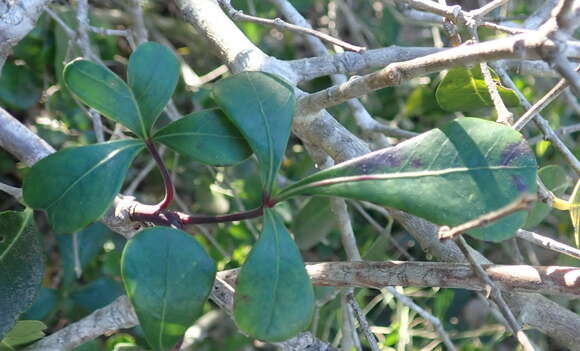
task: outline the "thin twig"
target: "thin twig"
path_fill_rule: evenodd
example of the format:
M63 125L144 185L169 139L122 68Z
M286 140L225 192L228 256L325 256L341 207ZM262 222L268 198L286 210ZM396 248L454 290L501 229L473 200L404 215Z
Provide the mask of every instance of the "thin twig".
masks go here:
M133 29L134 39L137 46L147 41L148 35L143 16L141 5L139 0L131 0L128 9L130 14L133 21Z
M541 98L519 118L513 126L514 129L520 131L531 120L541 111L549 104L559 96L569 85L566 79L561 79L552 89ZM580 68L578 65L577 69Z
M554 133L560 136L563 136L574 133L580 131L580 122L579 124L574 124L569 126L558 128ZM539 142L544 139L544 136L540 135L527 139L528 144L533 145Z
M556 149L563 155L565 159L575 171L577 175L580 175L580 162L564 143L552 129L549 124L540 114L536 114L534 118L535 125L540 129L546 140L549 140ZM533 107L502 67L497 66L496 72L502 81L503 84L514 91L517 95L523 107L529 110Z
M549 250L555 251L575 258L580 260L580 250L571 246L567 245L556 240L550 238L527 230L519 229L516 233L517 237L535 244Z
M520 325L513 314L513 313L505 301L499 289L475 259L469 250L467 244L462 236L458 236L455 240L456 243L465 257L471 265L473 270L479 277L489 288L489 295L493 301L497 304L503 316L506 320L511 330L519 342L526 351L534 351L534 348L527 336L522 330Z
M98 34L103 35L118 36L127 37L132 33L128 30L124 29L113 29L100 27L92 26L92 25L87 28L92 32Z
M400 254L407 258L409 260L416 260L412 255L408 253L406 249L401 246L392 236L389 232L378 223L356 202L352 201L351 203L353 206L380 234L389 240L394 247L398 250Z
M497 118L497 122L502 123L509 125L513 124L513 115L507 108L500 95L495 82L491 74L491 72L486 62L480 62L480 68L486 85L490 96L498 116ZM469 27L472 37L475 42L479 42L479 37L477 33L477 26L475 21ZM493 4L493 2L489 4Z
M362 330L369 343L371 350L376 351L380 351L377 340L374 334L370 330L369 325L366 319L364 314L361 310L358 304L355 300L352 292L346 293L346 299L349 305L350 305L359 324L359 326Z
M300 26L286 22L279 18L272 19L268 19L244 14L243 12L235 9L231 5L228 0L220 0L219 2L229 16L236 21L243 21L272 26L280 30L285 30L301 34L311 35L325 41L341 47L347 50L359 53L365 51L367 47L362 47L350 44L327 34L313 29Z
M538 198L534 195L525 194L521 196L509 204L499 209L482 215L472 220L451 228L446 226L442 226L439 231L439 239L442 240L453 238L472 229L485 226L496 220L518 211L526 209Z

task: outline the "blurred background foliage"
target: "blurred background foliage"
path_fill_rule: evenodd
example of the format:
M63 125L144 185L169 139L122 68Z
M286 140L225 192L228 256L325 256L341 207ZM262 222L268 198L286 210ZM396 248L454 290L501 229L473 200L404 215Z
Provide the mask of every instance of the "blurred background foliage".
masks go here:
M0 104L57 149L97 142L93 125L85 107L77 103L61 82L63 63L81 55L63 29L44 13L34 30L16 46L4 67L0 80ZM48 327L49 334L106 305L122 294L119 262L124 240L99 222L77 233L50 233L42 214L37 214L37 220L44 234L46 258L46 271L42 290L34 304L21 319L42 320ZM355 44L375 48L394 45L407 46L433 46L434 27L408 22L390 1L355 1L292 0L314 27ZM184 114L214 105L207 89L217 77L228 74L206 43L181 17L173 1L143 0L142 4L150 39L172 47L182 62L182 77L173 99L180 113ZM261 203L260 186L254 159L230 168L209 168L166 151L164 157L175 179L178 197L174 208L193 213L220 214L256 207ZM438 317L460 350L514 350L517 344L490 314L486 301L468 290L398 288L423 308ZM428 131L464 113L448 113L440 108L434 92L443 75L432 74L393 88L384 89L362 99L371 114L383 122L416 132ZM384 350L443 350L433 326L385 291L356 289L356 298L368 313L368 318ZM333 214L326 198L301 198L277 207L296 239L306 261L346 260ZM383 212L363 204L349 202L357 240L365 260L431 260L407 232ZM218 263L218 270L240 267L258 234L257 221L248 221L188 228ZM238 333L232 321L211 303L207 303L200 319L188 332L185 340L197 350L232 350L273 349L273 346L254 341ZM301 36L252 23L238 23L240 27L252 41L267 53L282 59L296 59L311 56ZM340 342L341 311L337 288L317 287L318 308L310 329L318 337L336 345ZM151 159L143 153L130 171L124 193L133 195L145 203L154 203L163 196L161 175L151 167ZM549 143L536 137L539 132L533 127L524 131L533 141L540 166L557 165L557 169L543 172L542 179L561 194L569 193L569 169ZM132 43L122 36L106 36L92 33L92 46L106 65L124 78ZM126 10L127 2L115 0L93 0L91 4L91 26L126 30L131 24ZM315 167L300 140L291 138L281 172L280 183L293 182L315 171ZM136 327L86 343L77 350L138 350L146 347L141 331ZM566 213L550 212L544 207L545 217L528 223L531 229L565 242L570 242L571 225ZM551 104L543 113L554 129L579 122L578 115L564 97ZM576 265L566 257L518 242L524 261L534 264ZM496 263L514 263L514 242L490 243L472 241L472 245ZM554 85L555 79L516 75L512 77L529 100L535 101ZM0 149L0 182L20 186L26 167ZM278 17L276 10L267 1L233 0L233 7L266 18ZM508 13L496 13L519 23L538 6L539 1L510 1ZM76 28L73 4L59 0L51 7L70 28ZM352 132L360 134L348 108L342 105L331 109L332 114ZM305 91L315 91L329 86L330 80L325 77L300 85ZM559 350L546 336L531 332L533 340L545 349ZM0 192L0 210L20 208L14 199ZM580 156L578 133L562 136L576 155ZM472 116L494 119L494 112L489 108L468 112ZM117 132L113 123L103 119L106 137ZM558 302L578 311L580 304L559 298ZM461 1L465 9L477 7L477 1ZM496 32L482 31L482 40L498 36ZM523 110L517 107L511 110L518 116ZM158 127L170 119L164 114ZM390 241L389 236L398 244L399 250Z

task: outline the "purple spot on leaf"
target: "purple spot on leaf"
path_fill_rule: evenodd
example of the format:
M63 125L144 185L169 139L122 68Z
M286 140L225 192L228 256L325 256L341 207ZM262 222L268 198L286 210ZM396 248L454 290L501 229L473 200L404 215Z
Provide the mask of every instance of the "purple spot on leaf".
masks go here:
M520 193L526 192L527 191L527 187L522 180L520 176L516 175L512 175L511 177L512 179L512 183Z
M370 174L374 173L377 169L385 169L399 167L401 163L401 157L397 152L396 148L390 148L377 151L368 155L368 156L361 159L358 167L361 174Z
M414 168L418 168L422 167L422 161L419 159L413 159L411 162L411 167Z
M516 159L520 158L521 156L529 154L529 148L525 141L509 144L501 154L500 159L500 164L504 166L508 165L512 165Z

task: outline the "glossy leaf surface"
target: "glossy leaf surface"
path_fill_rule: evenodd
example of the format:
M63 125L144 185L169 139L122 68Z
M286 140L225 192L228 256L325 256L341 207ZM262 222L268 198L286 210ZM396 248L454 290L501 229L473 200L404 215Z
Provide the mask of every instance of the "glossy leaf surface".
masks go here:
M78 59L67 64L64 70L63 76L68 87L80 100L108 118L120 123L141 137L145 138L149 135L144 121L134 96L128 86L114 73L107 68L103 66L87 60Z
M213 95L217 103L242 133L258 158L261 178L266 193L270 193L274 186L277 172L280 166L287 144L290 133L295 102L294 92L291 86L276 76L260 72L244 72L220 81L214 85Z
M493 104L479 64L470 69L462 67L454 68L448 71L436 90L436 99L442 109L449 111L470 111L485 107L493 106ZM499 93L504 103L508 106L519 106L519 99L514 91L504 87L499 83L499 79L496 74L492 70L492 76L496 84Z
M557 165L548 165L538 170L538 175L547 189L553 192L555 196L562 196L570 185L570 182L566 174L565 169ZM537 201L534 206L530 211L524 227L529 229L538 225L550 214L552 208L543 202Z
M312 316L314 305L314 292L299 251L280 218L276 216L272 209L266 209L264 215L264 224L260 238L256 243L242 267L238 277L234 305L234 314L236 323L241 330L255 338L272 342L286 340L296 335L307 327Z
M123 140L61 150L37 162L30 170L25 177L23 191L25 203L36 209L41 209L47 212L49 223L57 233L72 233L86 226L103 215L119 192L130 164L134 157L143 149L143 142L136 140Z
M186 155L200 162L211 165L220 166L236 164L248 158L252 152L248 144L238 130L220 110L214 109L193 113L173 122L157 132L153 139L168 146L181 154Z
M9 211L0 213L0 325L0 340L14 325L20 314L29 308L33 302L40 288L43 272L44 254L40 237L33 220L33 210L27 209L21 212Z
M131 56L128 64L127 81L140 110L145 130L149 133L155 122L173 94L179 78L179 65L175 56L171 51L164 46L160 44L152 42L148 42L140 45Z
M135 310L148 342L155 351L171 350L183 335L188 327L193 324L209 294L214 282L216 267L213 261L191 235L176 229L160 227L143 230L128 242L123 252L122 263L122 273L125 289Z
M434 129L392 147L376 151L317 173L302 180L283 190L276 198L284 198L299 194L339 196L369 201L403 210L441 225L455 226L507 205L524 193L536 194L536 162L533 154L519 133L508 127L497 123L475 118L458 118L440 129ZM499 220L485 227L472 230L469 234L479 239L497 241L511 237L526 219L526 212L520 211Z

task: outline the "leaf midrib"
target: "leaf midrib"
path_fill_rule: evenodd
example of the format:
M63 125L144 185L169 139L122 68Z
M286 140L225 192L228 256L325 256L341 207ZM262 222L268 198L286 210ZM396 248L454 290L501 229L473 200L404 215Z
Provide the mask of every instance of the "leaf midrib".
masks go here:
M296 186L287 188L287 191L283 191L278 195L282 198L299 193L305 189L340 184L348 182L359 182L385 180L412 178L419 178L446 175L450 174L484 170L498 171L511 170L532 170L536 168L532 166L491 166L487 167L459 167L440 170L409 172L390 173L361 175L347 176L325 179L303 184L296 184Z
M29 219L33 212L28 210L25 210L26 215L22 222L22 224L17 233L17 234L14 238L14 239L6 249L0 256L0 263L16 243L24 231Z
M280 261L279 257L280 255L280 251L279 244L280 246L279 233L276 224L270 213L265 218L271 223L275 241L275 270L276 274L273 283L273 305L270 309L268 318L265 330L268 335L272 326L272 322L274 315L277 304L278 306L277 299L277 290L279 281L280 271Z
M132 147L140 146L136 140L135 142L123 147L121 147L116 150L112 152L105 158L100 161L84 173L66 188L60 196L44 208L48 210L58 202L70 192L72 188L85 178L96 169L111 159L115 157L120 153Z
M185 132L182 132L178 133L170 133L159 135L154 137L154 140L158 141L161 139L174 137L179 136L202 136L217 137L233 139L238 139L242 140L245 138L241 137L228 135L215 134L209 133L186 132Z
M258 103L261 113L261 119L265 126L266 137L268 145L268 158L269 160L268 165L268 169L265 186L267 191L270 192L272 187L273 180L274 158L274 149L273 145L274 143L272 139L269 121L267 120L263 105L257 90L250 76L251 75L245 75L252 88L257 99Z
M129 95L119 94L119 95L128 100L132 102L138 117L140 126L142 130L143 136L147 138L148 134L145 127L145 123L141 114L140 107L130 87L113 72L109 72L113 74L116 79L120 82L122 87L124 85L127 89ZM100 83L107 87L109 86L105 81L98 79L83 71L79 69L79 73L96 81ZM109 70L105 67L104 68L105 70ZM118 90L113 90L116 92Z

